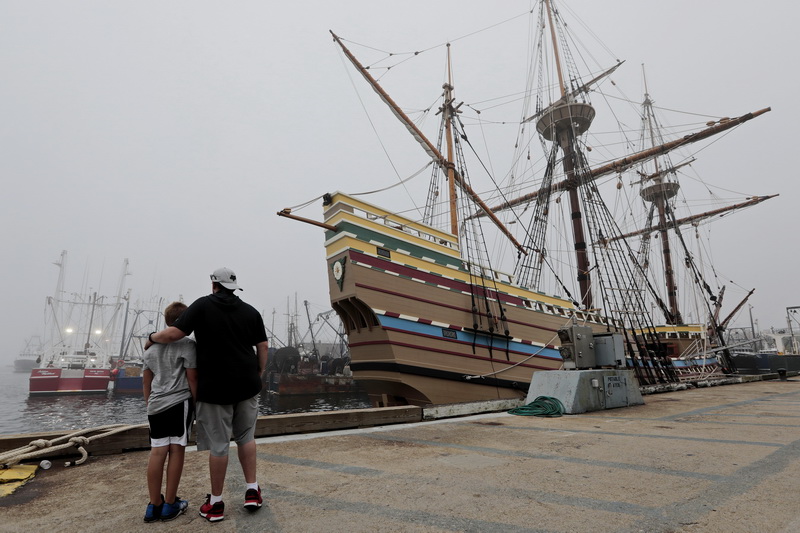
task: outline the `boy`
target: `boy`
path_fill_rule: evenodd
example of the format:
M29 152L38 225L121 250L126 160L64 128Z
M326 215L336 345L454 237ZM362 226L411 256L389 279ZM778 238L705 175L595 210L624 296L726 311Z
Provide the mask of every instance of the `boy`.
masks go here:
M150 501L144 517L144 522L165 521L171 520L184 513L188 506L188 501L178 498L177 491L183 468L186 447L194 416L194 400L196 396L197 378L195 341L185 337L181 341L170 344L154 344L144 352L143 389L150 429L151 450L147 470L147 482ZM181 302L172 302L164 311L165 321L169 327L187 307ZM170 459L167 466L165 498L161 491L164 466L168 455Z

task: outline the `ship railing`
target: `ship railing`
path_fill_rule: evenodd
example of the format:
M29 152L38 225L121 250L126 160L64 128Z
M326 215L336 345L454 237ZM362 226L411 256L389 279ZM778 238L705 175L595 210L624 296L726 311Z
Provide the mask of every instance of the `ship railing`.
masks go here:
M344 213L382 225L393 230L400 231L429 241L448 248L458 251L458 240L453 235L428 225L412 220L341 193L337 193L333 197L334 201L326 210L325 218L328 223L334 222L335 218Z

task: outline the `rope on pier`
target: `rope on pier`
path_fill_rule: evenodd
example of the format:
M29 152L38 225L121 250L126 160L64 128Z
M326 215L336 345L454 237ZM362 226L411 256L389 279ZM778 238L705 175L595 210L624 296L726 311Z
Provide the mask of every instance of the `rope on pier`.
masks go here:
M39 439L31 441L28 445L12 450L0 454L0 469L7 469L22 461L52 454L54 452L76 447L81 456L78 460L65 462L64 467L83 464L88 457L88 452L84 449L93 441L129 430L138 426L132 425L115 424L80 430L51 440ZM97 432L89 437L85 435Z

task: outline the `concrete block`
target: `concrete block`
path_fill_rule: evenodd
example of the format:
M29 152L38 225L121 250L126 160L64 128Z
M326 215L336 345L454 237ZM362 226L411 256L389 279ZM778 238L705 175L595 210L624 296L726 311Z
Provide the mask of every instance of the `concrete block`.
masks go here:
M563 403L566 414L574 414L627 406L645 404L633 371L624 369L598 369L596 370L567 370L534 372L525 403L530 403L540 396L554 397Z

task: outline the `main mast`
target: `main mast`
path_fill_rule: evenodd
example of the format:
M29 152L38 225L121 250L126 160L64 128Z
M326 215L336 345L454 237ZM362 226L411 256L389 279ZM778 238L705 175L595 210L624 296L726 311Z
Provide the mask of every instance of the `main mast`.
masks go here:
M593 307L588 253L584 230L583 216L578 188L581 184L583 171L582 164L583 158L578 145L578 138L588 130L595 115L595 109L589 104L575 101L573 95L568 93L562 70L562 63L559 50L555 22L550 0L544 0L546 8L558 77L561 99L547 108L536 123L537 132L545 139L558 144L563 152L562 164L566 178L571 215L573 236L577 267L577 280L579 284L581 301L586 309Z
M443 116L445 123L445 134L447 146L447 174L449 197L449 205L451 228L451 234L458 236L457 192L455 174L455 161L452 122L455 111L452 105L454 100L453 93L452 73L451 64L450 45L448 42L447 47L447 66L448 82L443 86L444 92L444 102L442 108Z

